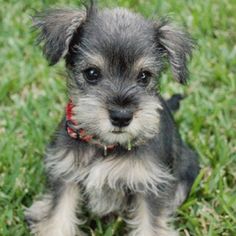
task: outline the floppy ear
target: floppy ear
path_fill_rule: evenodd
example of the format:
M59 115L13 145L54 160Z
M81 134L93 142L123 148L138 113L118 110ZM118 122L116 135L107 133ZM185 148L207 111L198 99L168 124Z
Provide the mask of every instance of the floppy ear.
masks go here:
M181 30L177 27L173 25L167 20L163 20L160 22L155 24L156 35L158 43L158 49L166 55L170 63L173 75L176 80L183 84L185 83L188 77L188 73L187 62L189 57L191 56L192 50L194 47L194 43L190 36L185 32Z
M38 43L43 43L43 52L45 56L51 65L56 64L61 58L66 56L68 52L73 37L86 19L86 11L75 10L67 9L52 9L36 14L33 18L33 27L39 30Z

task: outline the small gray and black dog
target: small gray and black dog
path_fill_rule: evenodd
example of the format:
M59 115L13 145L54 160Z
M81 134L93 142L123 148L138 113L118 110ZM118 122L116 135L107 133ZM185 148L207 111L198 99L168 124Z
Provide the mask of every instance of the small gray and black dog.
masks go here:
M115 213L121 216L127 224L127 234L131 236L171 236L179 234L169 226L169 219L176 209L185 200L198 173L197 154L187 147L182 141L175 126L170 109L157 90L157 79L163 68L165 58L169 61L174 78L181 83L185 83L188 76L187 61L193 47L192 41L188 35L165 20L156 21L145 19L141 16L121 8L99 10L93 3L84 10L62 9L49 10L38 14L34 17L34 26L40 31L39 42L43 43L44 54L52 66L62 58L65 59L68 75L69 101L66 114L59 126L54 138L47 150L45 164L49 184L48 193L43 196L41 200L36 201L26 212L26 218L34 235L43 236L80 236L85 234L76 226L84 224L82 213L82 207L101 217Z

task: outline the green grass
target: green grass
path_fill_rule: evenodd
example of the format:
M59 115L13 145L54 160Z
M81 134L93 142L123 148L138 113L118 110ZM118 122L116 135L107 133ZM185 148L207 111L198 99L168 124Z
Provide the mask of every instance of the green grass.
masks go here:
M181 108L175 116L184 140L198 150L200 156L201 172L193 188L190 198L180 209L175 223L182 236L218 236L236 236L236 105L236 0L200 0L196 1L154 0L147 1L137 0L103 1L99 4L113 6L117 5L128 7L147 16L163 16L167 14L181 25L185 26L198 42L198 47L194 54L190 67L191 79L188 86L183 87L170 79L170 73L164 74L162 78L161 92L166 96L179 92L186 94L187 98L183 101ZM32 1L0 0L0 19L1 24L0 39L0 174L0 236L21 236L29 235L23 219L24 208L30 205L35 197L43 191L45 179L43 173L43 157L44 149L63 113L67 99L65 82L61 73L63 69L63 62L55 67L49 68L41 53L40 49L34 45L35 34L30 31L31 22L30 17L34 9L40 9L57 4L61 6L75 6L79 1L53 0ZM95 219L96 230L91 235L102 236L121 235L120 230L122 224L118 220L106 225Z

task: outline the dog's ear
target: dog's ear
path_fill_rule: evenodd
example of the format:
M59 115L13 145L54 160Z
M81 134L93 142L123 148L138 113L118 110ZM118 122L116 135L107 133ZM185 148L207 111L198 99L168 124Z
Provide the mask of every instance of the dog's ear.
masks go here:
M56 64L61 58L66 56L69 50L70 44L74 36L79 30L79 29L86 20L87 12L82 10L60 9L51 9L40 13L36 13L36 14L33 18L33 27L39 30L38 43L43 43L43 52L45 56L51 65Z
M170 63L173 75L176 80L183 84L186 83L188 76L188 70L187 66L188 58L191 56L192 50L194 47L194 43L189 34L183 31L169 22L170 21L165 19L155 24L156 39L158 43L158 50L166 55Z

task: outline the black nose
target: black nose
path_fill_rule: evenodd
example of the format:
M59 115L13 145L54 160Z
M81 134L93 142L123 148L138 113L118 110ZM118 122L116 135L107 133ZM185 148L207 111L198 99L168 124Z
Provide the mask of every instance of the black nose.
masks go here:
M109 111L110 115L110 118L111 122L114 126L123 127L128 126L130 123L133 117L133 113L130 111L123 109L119 110L111 110Z

